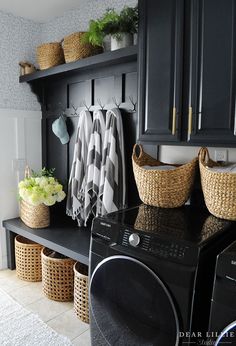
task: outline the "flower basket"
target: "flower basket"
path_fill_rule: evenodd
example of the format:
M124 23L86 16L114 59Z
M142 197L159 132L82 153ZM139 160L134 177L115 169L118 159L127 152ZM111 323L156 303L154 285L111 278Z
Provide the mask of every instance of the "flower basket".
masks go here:
M21 219L28 227L33 228L45 228L49 226L50 224L50 214L49 207L43 204L37 205L39 206L34 206L30 204L23 200L21 200L20 203L20 217Z

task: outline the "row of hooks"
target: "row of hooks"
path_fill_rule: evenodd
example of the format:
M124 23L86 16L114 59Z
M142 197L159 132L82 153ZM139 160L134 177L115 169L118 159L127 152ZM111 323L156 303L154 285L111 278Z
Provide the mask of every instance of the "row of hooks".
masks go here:
M133 97L129 96L130 103L132 104L133 108L128 110L128 111L132 113L136 112L136 108L137 102L136 103L133 99ZM116 108L120 109L122 102L118 103L115 97L112 97L112 100ZM77 111L79 107L75 107L73 103L72 106L74 112L70 114L73 116L77 116L78 115ZM102 111L103 109L104 111L105 105L103 105L100 98L98 98L97 101L98 104ZM85 100L83 100L82 103L86 110L90 111L92 105L89 106L87 105ZM62 111L65 112L65 110Z

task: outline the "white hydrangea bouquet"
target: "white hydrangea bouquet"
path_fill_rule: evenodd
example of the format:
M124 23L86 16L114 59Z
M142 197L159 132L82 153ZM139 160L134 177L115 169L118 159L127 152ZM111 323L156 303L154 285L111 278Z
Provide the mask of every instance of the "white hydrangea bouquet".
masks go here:
M27 173L25 179L21 181L18 186L19 191L20 203L20 216L23 222L27 225L32 228L41 228L48 227L50 223L50 216L48 207L53 205L57 202L61 202L65 198L66 194L63 190L63 186L53 177L54 170L46 170L45 168L39 173L32 172L32 174Z

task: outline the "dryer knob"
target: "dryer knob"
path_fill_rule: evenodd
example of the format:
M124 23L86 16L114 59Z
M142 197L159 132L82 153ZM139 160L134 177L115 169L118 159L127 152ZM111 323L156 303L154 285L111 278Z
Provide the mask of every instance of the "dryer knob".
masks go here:
M140 241L140 236L138 234L134 233L129 236L129 241L130 245L135 246L133 247L137 247L139 245Z

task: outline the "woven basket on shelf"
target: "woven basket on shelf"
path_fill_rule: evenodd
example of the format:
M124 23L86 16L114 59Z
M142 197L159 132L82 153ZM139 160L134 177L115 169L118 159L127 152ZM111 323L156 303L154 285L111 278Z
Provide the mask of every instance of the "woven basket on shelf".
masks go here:
M78 262L74 265L74 273L75 277L74 278L74 310L76 314L79 319L86 323L89 323L89 303L88 282L88 267Z
M72 62L84 58L101 53L102 49L101 47L95 47L88 43L83 43L83 37L85 33L86 32L77 32L65 37L64 40L63 47L65 59L66 63Z
M45 228L49 226L50 224L50 214L49 207L43 204L38 205L40 206L35 206L31 205L23 200L21 200L20 203L20 217L21 219L28 227L33 228Z
M74 280L73 266L75 261L69 258L54 258L49 256L52 255L53 251L47 248L44 248L41 253L42 257L42 274L43 292L45 296L52 300L59 301L69 301L73 300Z
M152 166L167 165L153 158L144 152L142 146L136 144L134 147L132 156L133 168L135 178L140 198L145 204L166 208L173 208L182 206L188 200L194 180L197 163L197 157L187 164L181 165L174 165L177 169L162 171L164 170L152 169L148 170L142 167L146 165ZM136 154L137 148L139 148L139 155Z
M33 242L19 235L17 235L15 239L15 250L16 270L16 274L19 279L26 281L34 282L41 281L42 279L41 256L41 251L43 247L39 244Z
M51 67L59 65L65 62L64 57L63 51L62 47L61 42L54 42L50 43L46 43L41 45L37 47L37 61L41 70L47 69Z
M210 168L218 165L217 163L210 159L209 154L207 148L201 148L199 152L199 164L201 179L202 188L206 205L210 213L217 217L229 220L236 220L236 173L232 173L216 172L211 170Z

